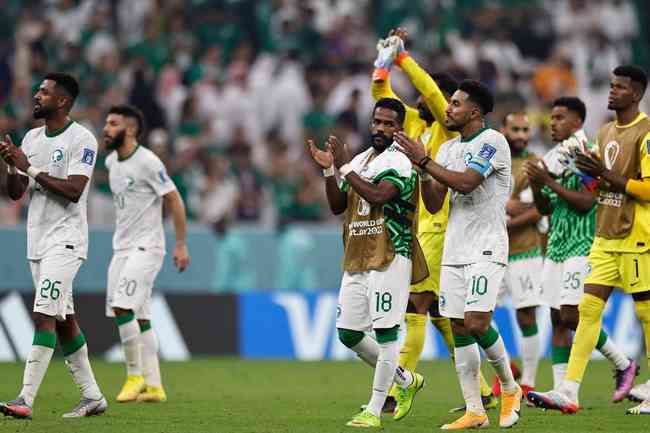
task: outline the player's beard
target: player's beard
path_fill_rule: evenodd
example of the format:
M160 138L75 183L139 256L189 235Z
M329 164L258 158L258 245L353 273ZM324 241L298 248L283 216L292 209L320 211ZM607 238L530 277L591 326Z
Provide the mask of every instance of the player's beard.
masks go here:
M381 133L377 133L375 134L371 134L371 145L377 152L381 153L392 144L392 138L390 138ZM381 145L377 143L376 139L380 139Z
M52 107L45 106L38 104L35 103L33 110L32 115L34 119L48 119L55 111L56 110Z
M529 142L519 139L514 140L508 139L508 142L512 153L517 154L523 152L526 148Z
M124 129L116 134L115 137L112 137L105 135L105 138L104 138L107 150L116 150L120 148L124 143L126 130Z

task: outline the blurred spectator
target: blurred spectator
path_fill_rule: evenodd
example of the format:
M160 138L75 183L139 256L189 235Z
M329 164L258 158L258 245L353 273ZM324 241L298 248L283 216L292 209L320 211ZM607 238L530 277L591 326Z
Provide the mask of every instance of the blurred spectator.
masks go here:
M238 184L239 196L236 207L236 216L239 221L250 222L255 222L259 221L262 215L264 202L264 177L262 171L255 166L252 159L252 151L250 145L242 139L240 142L235 141L228 147L228 154L231 159L233 165L232 170Z
M72 116L101 134L106 110L112 105L129 101L143 110L151 133L141 143L150 146L162 159L188 205L189 216L199 223L222 227L222 222L283 226L292 222L334 220L326 210L320 172L304 161L304 138L313 137L321 146L328 134L336 134L356 153L364 148L373 101L370 92L370 78L377 40L397 25L407 27L411 35L406 47L426 70L447 71L459 79L471 77L483 80L496 92L495 120L503 111L527 108L537 133L531 140L542 149L550 143L547 131L549 102L559 95L577 94L588 104L586 131L591 137L611 113L606 109L609 75L614 66L628 61L650 67L645 2L628 0L452 0L242 0L232 1L134 0L0 0L0 134L10 134L17 144L28 129L41 123L32 119L32 93L46 72L58 69L76 75L82 88ZM110 223L112 205L100 154L91 193L90 223ZM392 68L391 86L406 103L414 104L417 93L398 67ZM21 204L10 203L0 193L0 217L9 222L22 219Z
M198 206L198 221L212 227L218 233L224 233L228 224L232 222L239 197L238 185L234 179L229 175L229 162L222 154L214 152L208 156L205 162L205 174L202 180L200 188L200 203Z

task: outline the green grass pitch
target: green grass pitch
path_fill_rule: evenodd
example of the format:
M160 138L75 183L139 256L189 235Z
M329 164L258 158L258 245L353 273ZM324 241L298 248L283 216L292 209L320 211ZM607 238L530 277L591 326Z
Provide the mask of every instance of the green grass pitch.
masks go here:
M109 410L104 416L78 420L63 420L60 415L78 402L78 392L61 358L52 362L35 405L34 421L22 421L0 417L0 432L74 433L83 432L187 433L191 432L248 433L329 433L358 431L343 425L369 397L372 371L360 362L322 362L250 361L216 358L180 363L164 363L162 369L169 400L163 404L118 404L113 401L124 379L124 366L95 360L93 364L97 378L109 402ZM570 416L522 407L522 418L513 431L554 433L569 432L650 432L650 416L625 416L625 410L631 403L614 404L610 402L614 382L606 362L592 362L588 369L582 394L583 409L576 415ZM382 430L389 432L436 432L441 424L452 421L457 415L447 414L448 410L462 401L455 373L449 361L421 362L419 369L427 378L427 385L418 396L412 414L397 423L385 415ZM21 383L23 364L0 364L0 399L10 399L15 397ZM550 364L545 361L540 367L539 387L547 390L551 382ZM498 425L498 414L494 410L489 413L492 426ZM497 426L482 431L501 431ZM641 378L645 379L648 373L643 369ZM484 365L484 371L489 372L489 365Z

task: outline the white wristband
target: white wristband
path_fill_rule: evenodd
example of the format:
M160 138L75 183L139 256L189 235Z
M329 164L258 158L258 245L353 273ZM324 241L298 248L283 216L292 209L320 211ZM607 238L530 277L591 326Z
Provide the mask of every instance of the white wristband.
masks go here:
M335 175L335 170L333 165L323 170L322 170L324 178L325 177L330 177Z
M434 180L433 179L433 178L428 172L424 172L420 174L420 178L422 182L426 182Z
M39 169L38 169L33 166L29 166L27 170L27 175L35 179L37 175L41 173L43 171Z
M344 178L353 171L353 169L350 165L349 163L347 164L345 164L339 168L339 171L342 177Z

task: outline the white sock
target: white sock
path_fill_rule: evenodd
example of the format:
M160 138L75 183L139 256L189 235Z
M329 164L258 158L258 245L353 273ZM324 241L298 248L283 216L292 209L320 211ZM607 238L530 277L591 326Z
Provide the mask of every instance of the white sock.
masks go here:
M140 330L138 322L135 318L118 326L119 333L121 342L125 357L127 371L127 375L132 376L142 376L142 366L140 344Z
M563 380L563 381L558 390L558 391L563 393L569 397L573 401L577 403L578 402L578 398L580 383L575 381L569 380Z
M95 379L88 357L88 347L84 342L83 346L73 353L66 356L65 361L73 377L74 382L75 382L80 390L83 397L94 400L102 399L102 394Z
M23 397L27 405L31 407L33 404L54 352L53 348L37 345L33 345L26 361L23 380L23 386L19 396Z
M396 375L399 353L399 344L397 340L391 342L379 344L379 353L375 367L373 383L373 388L372 395L367 407L367 410L374 415L379 417L390 388Z
M554 390L557 390L562 383L566 374L568 366L568 363L559 363L552 365Z
M516 389L517 385L511 370L509 357L505 349L502 337L499 335L496 341L489 347L484 349L487 359L493 367L501 383L501 388L507 392L511 392Z
M610 362L612 362L617 370L624 370L628 368L630 364L630 361L625 355L615 344L612 339L608 337L605 343L599 350Z
M535 333L534 335L522 337L522 341L520 349L521 350L522 368L522 374L520 383L531 387L535 387L537 370L540 358L540 343L539 334Z
M355 346L351 348L360 358L370 366L374 369L377 362L379 354L379 345L376 340L369 336L365 335L361 341Z
M158 340L153 328L149 328L140 334L142 354L143 376L144 374L145 384L149 386L160 387L162 386L161 377L158 354L159 347Z
M479 373L480 367L480 352L477 344L472 344L462 347L457 347L454 349L455 361L455 365L464 400L466 404L467 410L475 414L480 415L485 413L481 398Z
M395 372L394 381L398 386L402 388L406 388L413 384L414 380L414 376L412 372L401 367L398 364Z

